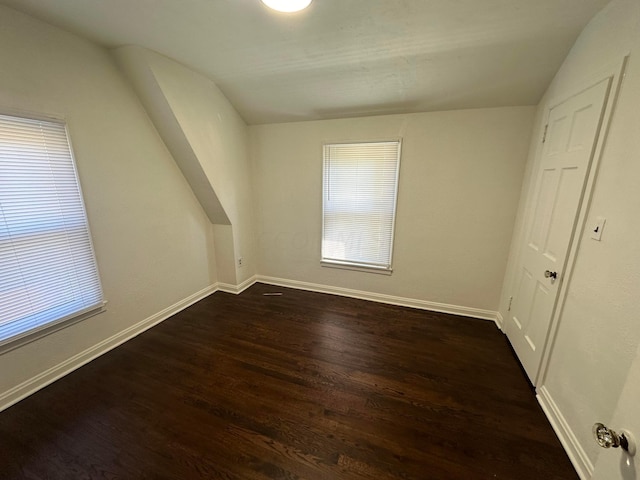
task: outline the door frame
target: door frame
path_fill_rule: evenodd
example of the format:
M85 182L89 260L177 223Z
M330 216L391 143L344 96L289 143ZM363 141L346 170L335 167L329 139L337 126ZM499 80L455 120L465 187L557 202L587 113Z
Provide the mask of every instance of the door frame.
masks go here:
M591 200L593 195L603 152L606 147L606 141L615 112L615 108L624 80L629 54L620 59L610 62L582 81L562 88L560 94L553 97L548 102L538 131L542 132L548 121L551 110L571 97L602 81L609 79L609 95L606 103L599 134L597 139L591 164L585 183L582 201L577 212L572 240L568 248L562 284L559 289L555 307L552 313L538 373L536 377L536 396L547 418L558 437L580 478L586 479L591 477L594 467L588 456L546 388L545 383L559 328L581 241L584 237L590 213ZM517 286L517 277L514 273L521 259L521 246L531 213L529 198L539 171L542 152L541 137L536 140L536 147L531 146L535 156L530 173L530 179L523 193L527 203L521 211L522 222L514 240L514 256L508 272L513 277L508 279L509 289L506 298L513 295Z
M544 384L563 311L567 293L571 280L581 239L584 235L600 163L620 89L622 85L629 55L625 55L620 61L601 70L580 83L564 90L562 94L552 97L547 103L540 127L538 132L544 132L544 126L548 124L551 110L575 96L604 81L609 81L609 90L603 113L600 127L589 169L584 185L584 189L576 217L567 252L560 285L545 340L539 368L535 378L535 384L537 393ZM540 169L543 150L542 137L536 139L535 160L530 173L530 179L525 193L526 203L523 210L523 220L518 234L516 254L511 268L513 277L510 281L509 297L513 298L517 288L518 276L513 275L522 257L522 244L532 213L531 198ZM507 317L503 322L505 335Z
M578 94L603 80L609 80L609 93L602 118L602 121L591 164L584 187L583 197L576 218L575 225L570 242L563 275L563 281L560 286L555 307L553 311L536 383L538 387L543 386L546 377L558 330L562 316L577 257L582 238L584 239L590 212L591 202L595 188L602 155L606 145L611 123L621 88L624 81L629 55L626 55L619 63L616 71L607 75L579 90ZM550 111L551 107L546 113L547 120ZM563 102L553 103L553 107Z
M568 279L569 255L579 233L579 215L587 198L587 186L597 153L597 147L600 142L611 89L612 78L608 77L557 102L551 104L544 110L546 123L542 140L539 144L536 169L532 173L525 208L525 220L519 245L519 257L515 269L512 304L506 319L505 332L532 384L539 385L543 357L550 337L551 324L560 302L562 288ZM560 188L565 168L578 171L578 180L572 187L570 211L559 215L565 219L562 227L566 236L556 238L557 243L553 255L557 256L552 266L544 259L546 250L544 237L550 236L550 229L539 232L540 251L536 248L531 251L530 237L534 228L544 228L536 220L541 205L549 205L542 189L547 167L559 175L553 184ZM586 107L590 105L588 128L592 131L588 137L580 137L587 148L581 148L577 158L571 152L570 145L556 145L560 150L578 161L570 169L568 165L559 166L550 149L555 149L550 143L556 135L555 126L551 119L569 118L569 130L565 129L567 143L573 138L571 116ZM547 296L544 301L546 313L540 311L541 316L530 317L535 304L522 304L523 299L533 302L539 289L546 292ZM538 275L546 268L559 272L557 280L548 284ZM551 228L558 205L554 203L549 208L546 228ZM534 286L523 290L523 283L529 275L523 275L528 269ZM536 262L542 261L544 266L536 264L540 271L530 270L529 260L534 261L531 255L536 257ZM537 331L535 344L527 336L527 328ZM555 189L551 198L562 195ZM565 213L573 213L569 218ZM541 281L546 286L540 287Z

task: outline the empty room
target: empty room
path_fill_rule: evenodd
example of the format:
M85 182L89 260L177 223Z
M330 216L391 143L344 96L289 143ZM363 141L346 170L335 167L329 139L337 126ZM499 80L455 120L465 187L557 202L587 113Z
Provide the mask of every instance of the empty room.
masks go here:
M0 0L0 479L287 479L326 480L564 479L637 480L640 433L640 4L639 0Z

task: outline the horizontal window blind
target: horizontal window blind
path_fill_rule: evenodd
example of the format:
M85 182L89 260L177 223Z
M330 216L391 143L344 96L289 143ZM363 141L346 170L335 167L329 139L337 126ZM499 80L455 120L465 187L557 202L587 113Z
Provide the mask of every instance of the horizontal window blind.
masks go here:
M103 297L81 193L65 125L61 123L0 115L0 346L102 306Z
M400 154L400 141L395 141L341 144L325 144L323 150L323 213L322 258L323 262L387 270L391 270L391 264Z

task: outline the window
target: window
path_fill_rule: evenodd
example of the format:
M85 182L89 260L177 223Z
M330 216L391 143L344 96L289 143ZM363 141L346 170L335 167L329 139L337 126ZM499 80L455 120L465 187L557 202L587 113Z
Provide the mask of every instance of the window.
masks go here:
M391 265L401 141L385 141L381 142L339 144L325 144L323 148L323 207L322 264L328 266L339 266L387 273L391 273Z
M104 303L81 193L65 125L59 122L0 115L0 346L29 339L99 310Z

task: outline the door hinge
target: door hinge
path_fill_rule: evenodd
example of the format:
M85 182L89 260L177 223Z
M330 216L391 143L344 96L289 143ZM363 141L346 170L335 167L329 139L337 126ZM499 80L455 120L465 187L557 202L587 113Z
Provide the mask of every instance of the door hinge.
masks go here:
M548 128L548 124L546 124L544 129L542 141L542 143L545 143L546 141Z
M511 296L509 300L508 310L506 311L511 311L512 304L513 298L513 296Z

